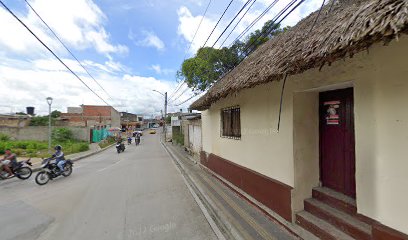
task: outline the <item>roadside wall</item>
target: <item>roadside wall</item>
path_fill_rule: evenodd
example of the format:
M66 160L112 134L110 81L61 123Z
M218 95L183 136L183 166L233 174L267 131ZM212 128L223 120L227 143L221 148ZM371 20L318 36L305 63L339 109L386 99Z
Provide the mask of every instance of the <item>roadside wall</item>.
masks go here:
M29 126L24 128L4 127L0 127L0 132L9 136L14 139L19 140L29 140L48 141L48 126ZM90 142L90 132L89 128L85 127L63 127L69 129L73 132L74 138L79 140L86 141ZM60 127L52 127L55 128L62 128Z

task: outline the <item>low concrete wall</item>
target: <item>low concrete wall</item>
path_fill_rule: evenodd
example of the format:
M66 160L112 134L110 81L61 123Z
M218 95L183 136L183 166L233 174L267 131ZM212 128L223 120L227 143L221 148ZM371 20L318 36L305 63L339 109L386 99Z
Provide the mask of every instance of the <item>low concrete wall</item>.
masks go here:
M9 136L14 139L19 140L29 140L48 141L48 126L30 126L28 127L21 128L5 127L0 127L0 132ZM87 127L63 127L69 129L72 131L74 138L80 140L90 142L90 129ZM60 127L52 127L55 128L62 128Z

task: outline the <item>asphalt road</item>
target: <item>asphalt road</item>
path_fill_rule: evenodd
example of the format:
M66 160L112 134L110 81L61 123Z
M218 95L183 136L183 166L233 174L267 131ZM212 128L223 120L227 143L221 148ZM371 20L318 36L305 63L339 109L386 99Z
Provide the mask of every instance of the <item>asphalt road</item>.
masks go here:
M159 142L159 135L145 135L140 146L130 145L124 153L117 154L113 148L75 163L73 174L67 178L60 177L43 186L38 186L34 181L34 176L28 181L10 180L0 182L0 209L9 206L24 206L24 209L17 209L20 214L30 207L32 211L26 214L38 213L39 218L47 216L54 220L51 224L47 223L46 230L38 237L33 235L31 239L48 240L67 240L96 239L100 240L161 239L217 239L198 206L191 195L181 176L173 162ZM17 226L25 223L12 217L14 209L10 208L8 212L10 221ZM0 224L0 235L6 231L12 231L10 227L4 230Z

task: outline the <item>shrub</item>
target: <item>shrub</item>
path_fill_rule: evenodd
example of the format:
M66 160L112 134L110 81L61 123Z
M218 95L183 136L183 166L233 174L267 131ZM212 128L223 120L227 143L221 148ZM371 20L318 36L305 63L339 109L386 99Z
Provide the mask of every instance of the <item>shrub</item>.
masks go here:
M87 143L80 143L78 148L79 152L88 151L89 149L89 144Z
M48 121L49 117L47 116L35 116L37 117L32 117L30 121L30 126L46 126L48 125Z
M175 133L177 134L173 134L172 138L175 143L182 145L184 144L184 135L180 133Z
M60 142L68 141L73 140L73 134L71 130L67 128L56 128L52 130L52 137L53 141Z
M105 148L112 144L116 142L116 140L114 136L109 136L104 140L102 140L99 144L99 145L101 148Z
M11 138L7 135L2 133L0 133L0 141L9 141L10 139Z

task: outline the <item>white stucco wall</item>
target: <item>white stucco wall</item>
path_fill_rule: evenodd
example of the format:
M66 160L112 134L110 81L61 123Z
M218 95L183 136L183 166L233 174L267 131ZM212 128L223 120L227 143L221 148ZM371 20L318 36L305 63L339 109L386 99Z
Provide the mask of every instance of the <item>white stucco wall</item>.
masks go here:
M280 91L282 83L274 82L241 91L217 102L202 113L203 135L203 150L217 155L294 187L293 209L300 210L303 199L311 195L310 186L317 184L316 167L318 152L318 144L316 144L316 125L310 132L313 143L307 143L307 137L295 139L300 129L306 127L301 118L308 116L307 111L303 114L294 114L293 100L297 93L322 91L353 86L355 103L356 171L357 206L359 213L377 220L386 225L408 234L408 226L405 215L408 211L408 192L404 190L408 184L408 106L408 37L404 36L399 41L392 41L388 47L378 43L371 47L368 52L362 52L344 61L338 61L329 66L325 66L321 71L314 69L299 75L288 77L285 93L280 132L276 132L278 116ZM220 137L220 108L240 105L241 111L242 140L233 140ZM303 163L301 155L306 156ZM309 124L314 124L311 120ZM305 178L305 174L310 176Z

